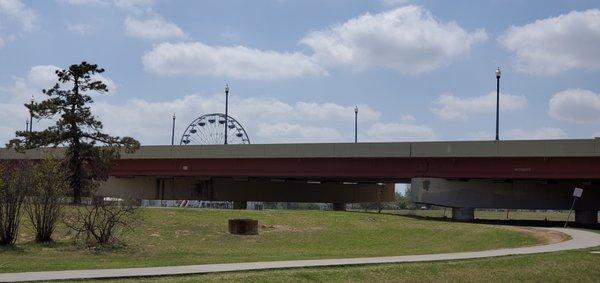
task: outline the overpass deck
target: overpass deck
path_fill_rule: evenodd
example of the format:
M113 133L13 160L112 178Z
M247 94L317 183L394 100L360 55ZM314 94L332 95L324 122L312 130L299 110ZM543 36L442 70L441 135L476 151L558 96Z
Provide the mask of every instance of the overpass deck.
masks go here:
M243 145L143 146L134 154L124 154L110 174L118 177L139 176L178 176L298 178L385 181L404 181L418 177L510 179L575 179L600 180L600 138L588 139L513 141L466 141L359 143L272 144ZM30 151L23 155L3 148L0 152L0 159L38 159L50 152L59 155L62 149L49 149Z

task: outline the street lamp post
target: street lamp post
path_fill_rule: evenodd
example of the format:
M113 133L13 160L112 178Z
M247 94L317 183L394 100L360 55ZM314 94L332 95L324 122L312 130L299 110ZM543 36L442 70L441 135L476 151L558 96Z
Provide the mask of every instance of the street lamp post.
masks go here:
M497 80L497 91L496 110L496 133L495 140L498 141L499 141L499 86L501 74L501 71L499 67L498 67L495 72Z
M173 147L174 143L174 137L175 127L176 117L175 113L173 113L172 120L172 139L171 144Z
M355 115L355 143L357 143L357 122L358 108L356 105L354 109Z
M228 136L228 126L227 128L228 122L228 98L229 88L228 84L226 84L225 89L226 100L225 105L225 115L224 134L224 142L225 146L227 144Z

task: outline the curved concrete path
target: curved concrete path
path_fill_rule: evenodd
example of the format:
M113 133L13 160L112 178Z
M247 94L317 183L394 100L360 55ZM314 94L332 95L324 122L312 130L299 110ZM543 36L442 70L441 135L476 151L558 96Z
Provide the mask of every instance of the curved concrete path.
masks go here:
M403 263L485 258L513 255L521 255L590 248L600 246L600 234L583 230L556 228L535 228L539 229L547 229L564 233L571 236L570 240L552 244L528 247L491 250L474 252L467 252L419 255L333 259L303 260L234 263L179 266L111 269L77 270L38 272L7 273L0 273L0 282L32 281L41 280L93 279L133 277L196 274L237 271L314 267L392 263Z

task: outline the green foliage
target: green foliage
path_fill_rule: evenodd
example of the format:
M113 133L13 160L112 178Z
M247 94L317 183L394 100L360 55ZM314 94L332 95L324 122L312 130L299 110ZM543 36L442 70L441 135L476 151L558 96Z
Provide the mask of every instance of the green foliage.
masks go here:
M66 156L69 182L73 193L73 199L74 203L80 203L84 188L88 188L93 180L105 180L111 160L119 157L120 149L123 145L127 151L135 151L139 146L139 142L130 137L114 137L102 132L102 122L96 119L91 112L90 106L93 102L90 92L106 93L109 88L96 77L105 71L96 64L83 63L71 65L68 69L56 71L57 83L49 89L44 89L43 93L49 97L41 102L25 104L35 119L46 119L55 120L55 124L41 131L16 131L17 138L10 141L6 146L20 150L51 146L67 146Z
M408 188L405 194L397 193L395 195L395 199L396 209L404 210L405 209L414 209L415 206L414 203L411 201L410 192Z
M27 203L25 207L29 218L36 233L35 241L42 243L53 242L52 235L62 215L63 202L68 190L68 183L64 166L64 161L51 157L47 157L34 167L33 184L31 192L27 198Z

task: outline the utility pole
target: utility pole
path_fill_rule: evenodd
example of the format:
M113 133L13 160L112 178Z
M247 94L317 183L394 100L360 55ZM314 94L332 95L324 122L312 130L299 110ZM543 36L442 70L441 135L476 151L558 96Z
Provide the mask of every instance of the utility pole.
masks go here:
M355 115L355 143L357 143L357 120L358 108L356 105L354 109Z
M172 139L171 144L173 147L174 143L174 137L175 127L176 117L175 113L173 113L172 120Z
M495 72L497 80L497 90L496 117L496 135L495 140L498 141L499 141L499 86L500 82L501 72L500 68L498 67Z
M225 89L226 100L225 107L225 115L224 134L224 142L225 146L227 144L228 136L228 98L229 88L228 84L226 84Z

